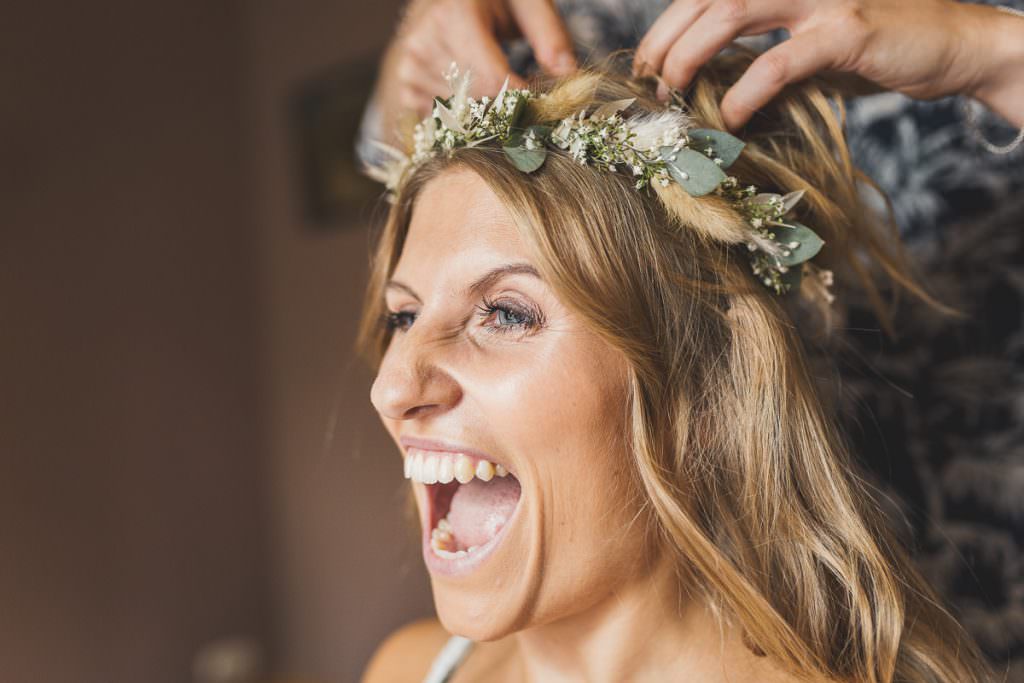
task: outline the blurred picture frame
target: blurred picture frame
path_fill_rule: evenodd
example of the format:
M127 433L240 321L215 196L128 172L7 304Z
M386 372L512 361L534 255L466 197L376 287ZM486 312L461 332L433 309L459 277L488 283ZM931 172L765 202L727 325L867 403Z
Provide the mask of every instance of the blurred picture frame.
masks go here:
M335 230L358 225L374 201L382 196L382 188L362 173L355 151L355 143L363 113L376 79L376 63L370 60L361 60L353 64L327 70L300 83L291 96L289 105L293 144L296 151L303 216L311 227L318 230Z

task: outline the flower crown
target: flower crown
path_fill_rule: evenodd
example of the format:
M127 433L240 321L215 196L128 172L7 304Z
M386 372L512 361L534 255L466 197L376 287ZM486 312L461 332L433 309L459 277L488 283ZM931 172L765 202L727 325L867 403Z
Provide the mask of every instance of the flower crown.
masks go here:
M724 131L694 127L682 107L673 102L661 111L623 118L622 113L636 98L607 102L588 114L586 109L550 125L518 126L528 100L547 97L547 93L535 94L527 89L508 89L508 79L494 99L485 96L478 100L468 96L470 72L460 75L454 62L446 75L452 93L448 98L435 97L433 113L415 125L411 155L376 140L372 143L382 154L382 160L365 170L371 177L385 184L391 201L412 169L437 154L451 155L455 149L495 141L515 167L528 174L542 167L550 148L566 151L576 162L604 171L631 173L637 190L675 182L693 198L713 193L723 198L745 220L743 237L754 274L763 284L778 295L799 287L805 275L811 275L813 291L831 304L832 273L809 264L824 242L811 228L785 217L802 198L804 190L785 194L761 193L752 185L741 187L738 179L725 173L743 150L745 143Z

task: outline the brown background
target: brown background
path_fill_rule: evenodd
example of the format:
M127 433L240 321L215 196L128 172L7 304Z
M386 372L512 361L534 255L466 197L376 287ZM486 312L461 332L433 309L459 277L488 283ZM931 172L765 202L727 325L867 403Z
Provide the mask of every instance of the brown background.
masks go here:
M217 638L254 638L279 680L355 681L375 643L396 625L431 611L429 589L403 519L399 458L369 404L370 373L352 359L351 345L366 273L369 236L364 215L354 214L342 230L315 230L304 224L295 149L289 129L288 98L298 84L327 68L376 58L396 18L398 0L370 3L317 0L254 0L250 2L104 0L90 3L22 3L4 8L0 31L0 681L111 683L189 681L194 653Z

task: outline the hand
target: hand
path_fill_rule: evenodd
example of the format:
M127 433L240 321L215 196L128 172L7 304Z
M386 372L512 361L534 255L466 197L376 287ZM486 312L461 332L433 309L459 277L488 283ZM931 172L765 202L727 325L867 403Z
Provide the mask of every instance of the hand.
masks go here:
M571 39L551 0L411 0L384 61L379 89L390 105L424 116L429 113L434 95L446 95L448 87L443 75L454 60L462 69L469 68L473 71L470 96L497 93L506 77L510 77L510 87L521 87L526 84L519 75L513 74L500 45L501 40L522 36L526 38L542 68L555 75L562 75L576 68Z
M940 0L676 0L654 23L637 48L633 71L637 74L659 73L668 85L681 89L691 80L699 67L739 36L760 34L777 28L787 28L792 37L761 54L724 96L721 107L727 126L734 130L747 122L754 113L787 86L826 69L854 73L881 86L916 98L932 99L960 92L991 100L994 77L1018 87L1024 79L1018 50L1001 49L1019 42L1024 23L1007 24L1018 20L983 6ZM1012 67L1007 75L1007 57ZM1019 101L1019 89L1013 100Z

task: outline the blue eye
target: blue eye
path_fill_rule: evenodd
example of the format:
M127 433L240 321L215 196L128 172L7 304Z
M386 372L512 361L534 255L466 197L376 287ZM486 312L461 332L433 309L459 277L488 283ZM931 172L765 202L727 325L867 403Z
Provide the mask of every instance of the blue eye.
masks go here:
M510 302L504 302L494 303L485 298L482 305L477 307L479 317L486 322L493 315L498 324L485 327L490 333L506 333L516 331L527 331L539 326L540 316Z
M398 329L405 331L412 323L415 318L415 314L407 311L401 311L397 312L387 312L382 317L382 324L388 332L392 332Z
M476 307L478 317L485 323L493 318L495 324L487 325L483 327L490 333L524 332L539 327L543 319L539 312L534 312L523 306L510 302L492 302L485 298L482 305ZM417 317L416 313L409 311L399 311L397 312L386 312L382 317L382 324L389 333L398 330L407 331Z

